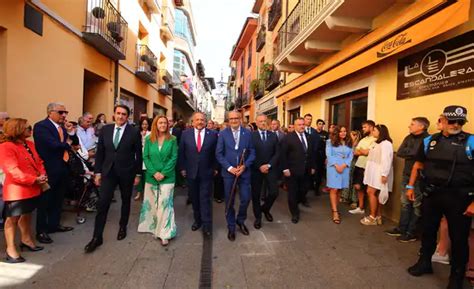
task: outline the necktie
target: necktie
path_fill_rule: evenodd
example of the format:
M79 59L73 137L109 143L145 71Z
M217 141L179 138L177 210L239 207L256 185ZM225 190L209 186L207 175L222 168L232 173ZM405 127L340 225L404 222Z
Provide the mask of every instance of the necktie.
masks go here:
M301 142L302 142L305 153L307 151L307 147L306 143L304 139L303 133L300 133Z
M60 137L60 141L63 142L64 142L64 136L63 132L62 127L58 127L58 132ZM69 159L69 155L66 149L63 154L63 159L66 163Z
M119 127L116 128L116 133L113 140L114 147L117 148L119 144L120 140L120 132L121 128Z
M233 135L235 143L235 147L236 151L238 148L238 144L239 146L238 141L238 132L240 131L236 130L233 130Z
M310 134L311 134L311 130L309 126L307 129L307 133Z
M264 131L261 131L262 141L265 142L266 142L266 135Z
M200 152L201 150L202 141L201 138L201 130L198 130L197 145L197 151Z

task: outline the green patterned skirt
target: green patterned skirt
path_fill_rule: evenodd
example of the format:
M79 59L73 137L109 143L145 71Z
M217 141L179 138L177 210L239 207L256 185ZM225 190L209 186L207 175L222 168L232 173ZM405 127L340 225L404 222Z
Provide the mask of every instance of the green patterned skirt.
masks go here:
M144 192L144 197L139 220L138 232L151 233L157 238L164 240L168 240L174 238L176 235L176 228L173 199L174 191L174 184L169 184L153 185L146 182Z

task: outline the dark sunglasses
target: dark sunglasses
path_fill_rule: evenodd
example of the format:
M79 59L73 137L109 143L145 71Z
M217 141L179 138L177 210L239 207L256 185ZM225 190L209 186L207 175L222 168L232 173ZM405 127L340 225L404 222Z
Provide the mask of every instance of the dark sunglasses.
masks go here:
M27 127L26 126L26 130L32 131L32 126L31 125Z
M448 124L452 125L457 123L458 125L462 126L467 122L464 120L448 120Z
M63 110L54 110L52 111L56 112L61 115L65 115L64 114L66 115L70 112Z

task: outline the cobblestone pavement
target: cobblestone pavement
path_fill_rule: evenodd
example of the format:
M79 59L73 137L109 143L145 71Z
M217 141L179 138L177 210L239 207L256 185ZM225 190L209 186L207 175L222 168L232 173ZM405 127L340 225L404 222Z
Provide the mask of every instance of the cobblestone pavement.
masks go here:
M275 220L272 224L264 221L262 230L255 230L252 225L254 220L250 206L247 224L250 230L250 236L244 236L237 231L236 242L227 241L223 204L214 203L214 228L212 252L212 288L318 288L325 289L352 288L403 289L414 288L433 289L446 287L449 270L448 266L434 264L435 275L417 278L409 276L405 269L416 261L419 242L403 244L384 234L384 230L394 225L387 222L384 226L363 226L359 224L360 217L348 214L345 206L341 206L342 224L337 226L331 222L328 196L310 198L312 208L302 208L301 221L296 225L291 223L286 203L286 193L282 192L272 212ZM112 205L104 237L104 244L92 254L83 254L84 245L91 239L94 214L87 214L87 223L76 226L73 232L52 235L55 244L45 246L46 250L36 253L24 252L27 263L12 265L0 263L0 288L7 288L166 288L199 288L203 239L200 233L191 231L192 217L191 207L185 205L185 191L178 188L175 203L178 236L165 248L149 235L138 234L136 230L140 203L134 202L127 238L121 242L116 240L120 200ZM66 225L74 224L74 214L66 213ZM4 241L2 237L0 247L4 249Z

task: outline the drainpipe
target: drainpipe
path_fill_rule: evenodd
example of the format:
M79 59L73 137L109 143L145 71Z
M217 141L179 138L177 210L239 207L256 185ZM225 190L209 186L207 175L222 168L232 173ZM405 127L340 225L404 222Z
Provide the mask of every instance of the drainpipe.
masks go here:
M117 103L118 105L119 97L119 60L117 60L113 63L115 63L114 80L114 107Z

